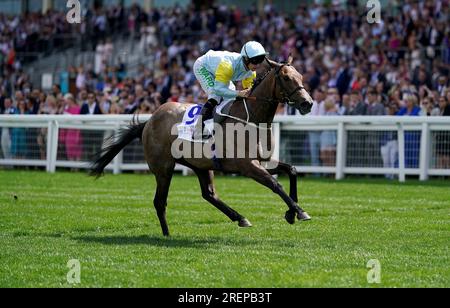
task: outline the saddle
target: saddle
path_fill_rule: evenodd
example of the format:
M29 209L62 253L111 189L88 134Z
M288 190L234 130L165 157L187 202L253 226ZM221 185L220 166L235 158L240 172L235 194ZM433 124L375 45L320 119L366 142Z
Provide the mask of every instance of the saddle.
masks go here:
M226 118L227 117L222 115L228 115L235 101L232 101L224 106L221 111L219 115L217 112L217 108L220 106L216 106L214 110L214 123L218 123L219 124L223 122Z
M213 118L209 120L205 121L205 125L206 129L211 133L211 137L206 139L202 138L201 129L201 124L199 118L203 105L194 105L188 108L185 113L183 117L182 123L178 124L178 138L192 142L200 142L205 143L209 141L213 136L214 123L219 124L223 122L227 117L233 105L237 101L232 101L223 106L215 106L213 113Z

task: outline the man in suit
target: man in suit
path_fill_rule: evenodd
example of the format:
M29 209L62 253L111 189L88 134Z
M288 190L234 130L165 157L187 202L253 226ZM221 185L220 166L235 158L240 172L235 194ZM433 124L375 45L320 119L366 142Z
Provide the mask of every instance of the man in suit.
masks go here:
M94 93L89 93L87 102L82 105L81 109L80 114L85 115L101 115L102 113L99 105L96 100L96 97Z
M366 152L365 156L366 160L366 165L370 167L374 167L383 166L383 163L381 155L381 147L380 143L381 139L381 135L379 132L369 131L367 135L365 148ZM382 116L386 115L386 110L385 106L381 103L381 99L375 89L371 89L368 91L367 100L368 104L367 109L367 116Z
M366 162L364 156L365 141L367 137L367 132L359 131L348 131L348 140L347 165L351 167L366 167ZM350 106L346 111L345 115L358 116L367 115L367 109L368 107L362 96L358 90L353 90L350 96Z
M385 115L385 109L384 105L380 102L380 98L377 93L374 89L372 89L368 92L367 99L368 103L367 108L367 115L370 116L380 116Z
M1 90L0 91L0 114L4 114L3 113L5 109L5 105L4 104L5 98L6 98Z
M84 156L84 161L90 160L100 151L103 140L103 131L93 131L83 130ZM87 102L82 105L81 109L80 114L85 115L101 115L102 113L99 105L96 99L96 95L92 92L88 94L88 98Z

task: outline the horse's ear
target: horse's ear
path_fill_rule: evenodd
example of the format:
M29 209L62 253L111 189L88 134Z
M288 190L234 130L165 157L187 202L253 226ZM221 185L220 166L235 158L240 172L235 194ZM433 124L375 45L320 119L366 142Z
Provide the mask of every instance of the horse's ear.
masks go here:
M274 61L267 58L266 58L268 65L269 63L270 68L275 68L280 66L280 64Z
M293 58L292 54L290 54L287 61L288 65L291 65L293 62Z

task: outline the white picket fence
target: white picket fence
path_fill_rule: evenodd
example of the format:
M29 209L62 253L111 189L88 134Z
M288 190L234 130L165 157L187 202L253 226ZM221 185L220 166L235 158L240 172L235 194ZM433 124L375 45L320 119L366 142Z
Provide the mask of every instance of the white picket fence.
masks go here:
M450 117L348 117L276 116L273 132L276 141L274 157L283 159L284 147L295 142L306 146L303 150L303 154L296 153L296 148L290 150L297 160L302 159L301 163L293 163L301 173L331 173L336 175L336 179L343 179L346 174L361 174L372 175L395 174L401 182L405 181L407 175L418 176L423 182L431 176L450 176L450 169L438 169L436 165L436 134L450 134ZM58 155L58 151L60 139L59 134L61 130L68 129L103 132L116 131L130 122L132 117L127 115L109 116L69 116L65 115L53 116L44 115L40 116L10 116L0 115L0 129L7 128L11 136L15 128L32 131L45 129L46 140L45 157L4 157L0 156L0 166L30 166L45 167L48 172L56 172L57 168L74 168L81 169L90 167L87 161L70 161ZM352 162L353 158L350 154L353 150L364 151L368 143L364 139L371 134L378 140L386 132L394 132L398 141L398 166L387 168L377 165L371 165L371 158L366 156L367 163L355 166ZM309 160L310 152L307 147L307 137L311 132L332 132L336 138L336 154L334 166L313 166ZM147 170L148 166L143 160L126 162L122 152L107 169L117 174L123 171L138 170ZM405 135L415 131L419 139L417 144L418 164L412 168L404 164L407 157ZM28 146L33 149L35 156L39 156L35 141L36 133L28 140ZM360 139L350 141L348 136L352 136L352 132L360 132ZM177 170L188 173L188 169L177 165ZM139 116L140 121L148 120L150 116ZM102 140L85 140L85 142L95 142L101 144ZM141 147L134 152L143 152ZM369 155L378 155L376 150ZM450 143L444 146L450 147Z

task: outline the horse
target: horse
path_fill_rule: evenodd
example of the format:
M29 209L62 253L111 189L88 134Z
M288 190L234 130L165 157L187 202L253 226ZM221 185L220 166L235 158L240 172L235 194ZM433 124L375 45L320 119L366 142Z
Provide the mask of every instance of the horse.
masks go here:
M297 180L297 170L291 165L276 161L270 158L253 157L220 159L220 164L215 163L210 157L192 158L177 158L172 155L171 145L179 138L172 133L172 128L182 121L184 115L189 105L177 103L166 103L159 108L146 123L138 123L132 122L128 127L121 130L118 136L112 139L109 143L96 157L92 162L89 174L96 177L102 176L105 168L123 148L137 138L142 140L146 160L150 170L155 175L157 186L153 202L161 227L164 236L170 235L166 217L167 202L169 189L176 164L180 164L193 170L199 180L202 196L206 200L228 217L233 222L238 222L239 228L252 227L250 221L227 205L218 197L214 183L214 171L237 174L250 178L270 189L274 193L279 195L289 208L284 217L289 224L294 224L296 220L307 221L312 218L298 205ZM263 65L265 73L256 80L248 99L234 102L221 126L240 122L258 125L265 123L270 128L273 122L279 103L288 104L298 110L303 116L311 111L313 100L303 85L303 77L292 65L292 56L286 62L280 63L267 59ZM288 175L290 182L289 196L274 176L283 172ZM246 152L259 144L234 144L234 146L245 147ZM263 166L267 163L277 166L272 169L268 169ZM223 137L227 139L226 132Z

